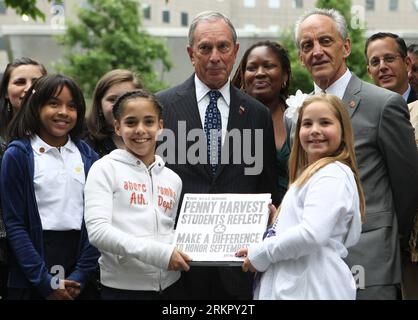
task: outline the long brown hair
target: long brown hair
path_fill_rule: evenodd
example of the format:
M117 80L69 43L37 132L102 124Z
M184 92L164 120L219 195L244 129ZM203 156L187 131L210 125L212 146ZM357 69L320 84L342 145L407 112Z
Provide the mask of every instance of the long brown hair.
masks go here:
M289 160L289 183L297 186L301 186L315 173L320 169L333 162L338 161L350 167L354 175L359 195L361 216L363 223L365 216L365 200L358 169L356 159L354 148L354 140L352 127L349 115L341 100L336 96L328 94L322 94L309 97L304 101L299 111L299 115L296 127L296 133L293 142L292 149ZM306 152L302 147L299 136L303 114L307 106L315 102L322 102L327 104L340 123L342 131L341 145L333 155L322 158L311 164L308 163L308 157Z
M139 89L143 88L143 85L139 77L133 71L122 69L116 69L110 71L104 75L102 77L98 82L93 93L93 101L91 110L87 117L86 123L90 136L99 141L112 136L113 132L109 130L102 112L102 105L101 101L108 91L113 85L125 82L129 82L133 84L134 88Z

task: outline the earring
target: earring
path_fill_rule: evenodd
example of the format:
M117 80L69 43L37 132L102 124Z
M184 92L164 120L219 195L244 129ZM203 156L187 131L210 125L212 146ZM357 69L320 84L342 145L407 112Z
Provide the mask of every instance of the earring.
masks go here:
M10 102L11 101L7 101L7 112L10 113L11 111L11 107L12 109Z
M288 82L284 81L281 87L282 89L286 87L287 83Z

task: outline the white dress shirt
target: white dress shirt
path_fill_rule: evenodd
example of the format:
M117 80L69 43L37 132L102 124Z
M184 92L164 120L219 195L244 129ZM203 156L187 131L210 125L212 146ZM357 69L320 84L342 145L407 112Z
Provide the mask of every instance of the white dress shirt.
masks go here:
M408 84L408 88L404 94L402 96L407 103L409 95L410 94L411 88L410 84Z
M325 89L325 92L329 94L333 94L341 99L343 98L344 94L352 75L349 69L347 69L343 76L333 83L332 85ZM314 88L315 94L321 93L322 89L315 83L314 84Z
M225 139L227 128L229 114L230 96L230 81L228 80L226 84L222 88L218 89L221 94L217 102L217 106L219 110L221 115L222 129L222 145ZM195 79L196 95L198 106L200 116L202 124L202 128L204 128L205 115L208 104L209 106L210 99L208 94L211 89L207 86L195 75Z

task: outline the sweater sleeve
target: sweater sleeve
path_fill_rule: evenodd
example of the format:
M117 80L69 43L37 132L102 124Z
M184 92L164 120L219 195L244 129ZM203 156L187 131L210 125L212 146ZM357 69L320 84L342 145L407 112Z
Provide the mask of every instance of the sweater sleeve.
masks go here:
M85 220L89 238L91 243L100 250L121 256L126 256L136 258L146 263L163 269L167 269L174 246L150 239L138 238L127 233L117 228L112 225L112 216L117 213L113 212L114 182L115 171L107 162L107 158L103 158L96 162L92 167L87 178L85 190Z
M276 236L267 238L259 244L250 247L248 257L255 268L259 271L265 271L271 263L276 263L283 260L296 259L302 256L311 254L319 249L327 243L340 216L347 213L348 209L353 198L347 193L347 185L343 179L331 176L322 176L317 179L311 178L305 198L301 199L303 202L303 210L302 219L300 223L280 233Z
M29 234L29 225L28 208L35 203L28 203L29 196L25 188L30 183L26 156L24 153L16 148L11 147L6 152L2 161L0 185L4 219L10 246L19 266L27 279L33 286L37 288L44 297L47 297L53 290L51 285L52 277L49 273L43 259L40 255Z

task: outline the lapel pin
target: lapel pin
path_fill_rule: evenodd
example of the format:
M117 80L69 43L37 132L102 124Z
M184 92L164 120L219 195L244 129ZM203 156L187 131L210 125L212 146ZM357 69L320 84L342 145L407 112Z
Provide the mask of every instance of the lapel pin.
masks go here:
M349 106L350 108L354 108L356 105L355 101L350 101Z
M242 106L240 106L239 109L239 114L242 115L245 113L245 108Z

